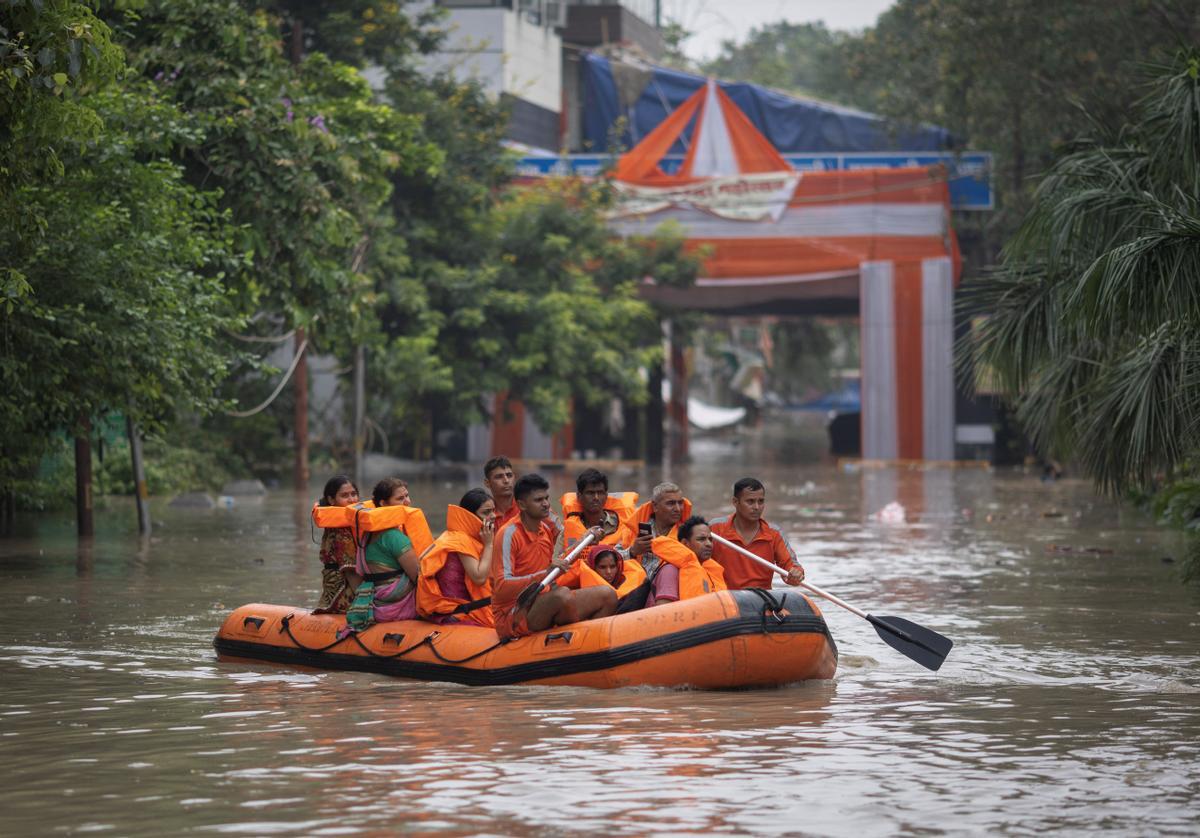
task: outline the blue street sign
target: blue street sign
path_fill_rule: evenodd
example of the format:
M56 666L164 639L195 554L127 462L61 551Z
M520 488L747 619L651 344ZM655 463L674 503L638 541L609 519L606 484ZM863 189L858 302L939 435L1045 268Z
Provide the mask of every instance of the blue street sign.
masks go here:
M873 167L897 168L915 166L946 165L950 173L949 188L952 209L957 210L994 210L992 183L993 156L991 152L965 152L960 154L929 152L866 152L860 153L786 154L784 158L798 171L834 171ZM517 175L527 177L555 175L597 176L614 163L611 155L573 154L560 156L524 156L517 161ZM682 156L669 156L662 159L661 166L667 174L676 171L682 163Z

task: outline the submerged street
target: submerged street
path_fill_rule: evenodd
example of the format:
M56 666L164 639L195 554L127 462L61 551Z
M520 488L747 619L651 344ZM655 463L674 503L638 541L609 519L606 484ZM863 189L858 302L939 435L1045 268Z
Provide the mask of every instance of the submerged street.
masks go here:
M474 688L216 661L212 636L228 611L252 600L311 606L320 580L307 514L311 500L283 492L203 513L155 505L156 533L147 545L136 539L132 507L113 501L101 514L94 546L78 550L69 515L24 520L22 536L0 543L0 577L8 596L1 649L0 756L10 768L0 802L5 833L104 831L130 835L184 832L341 834L404 830L461 834L711 832L864 836L912 832L1191 832L1200 795L1200 592L1177 581L1178 537L1135 511L1101 501L1081 479L1044 483L1018 470L867 470L777 465L803 455L779 428L736 445L700 440L692 447L696 464L669 473L708 516L725 512L729 483L748 472L767 483L767 517L786 531L814 582L869 612L906 617L948 635L957 643L940 673L930 673L885 646L866 622L819 600L841 653L837 678L768 691L724 693L519 687ZM436 533L465 484L409 482ZM659 473L613 474L613 488L647 492ZM904 522L878 520L878 512L893 501L904 508ZM553 474L555 498L574 474Z

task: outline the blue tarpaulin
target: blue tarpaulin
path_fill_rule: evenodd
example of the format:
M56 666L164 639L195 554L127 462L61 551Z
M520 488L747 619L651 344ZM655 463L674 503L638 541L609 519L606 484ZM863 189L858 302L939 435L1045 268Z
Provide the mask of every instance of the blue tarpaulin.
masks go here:
M717 82L720 87L781 153L817 152L938 151L950 148L952 137L947 130L933 126L892 133L883 118L857 110L791 96L749 83ZM582 133L586 150L606 152L614 123L621 115L628 119L628 129L617 138L627 148L631 148L707 81L705 77L662 67L618 67L628 107L623 106L611 62L603 57L585 52L582 63L583 99ZM690 127L672 153L682 154L690 137Z

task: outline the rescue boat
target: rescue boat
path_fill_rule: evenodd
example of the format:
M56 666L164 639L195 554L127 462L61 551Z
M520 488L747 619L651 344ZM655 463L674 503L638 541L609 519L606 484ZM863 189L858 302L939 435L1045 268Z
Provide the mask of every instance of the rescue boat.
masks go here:
M279 605L251 604L237 608L225 621L213 642L220 659L264 661L295 666L370 672L397 677L480 686L527 684L614 688L643 685L676 688L720 689L776 686L806 680L832 678L837 664L837 649L819 609L810 599L794 591L748 589L724 591L638 611L572 624L501 643L493 629L467 625L437 625L419 620L376 624L360 634L344 635L345 617Z

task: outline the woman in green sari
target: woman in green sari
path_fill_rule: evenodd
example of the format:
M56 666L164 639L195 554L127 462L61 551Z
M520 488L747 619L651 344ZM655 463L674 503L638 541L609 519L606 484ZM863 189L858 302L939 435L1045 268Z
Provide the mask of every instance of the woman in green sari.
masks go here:
M362 577L347 613L347 628L356 631L362 631L374 623L417 618L415 585L419 569L418 557L408 536L397 528L370 534L370 539L362 553L358 570ZM376 508L400 504L401 489L406 490L402 482L393 478L388 478L379 482L372 492Z

